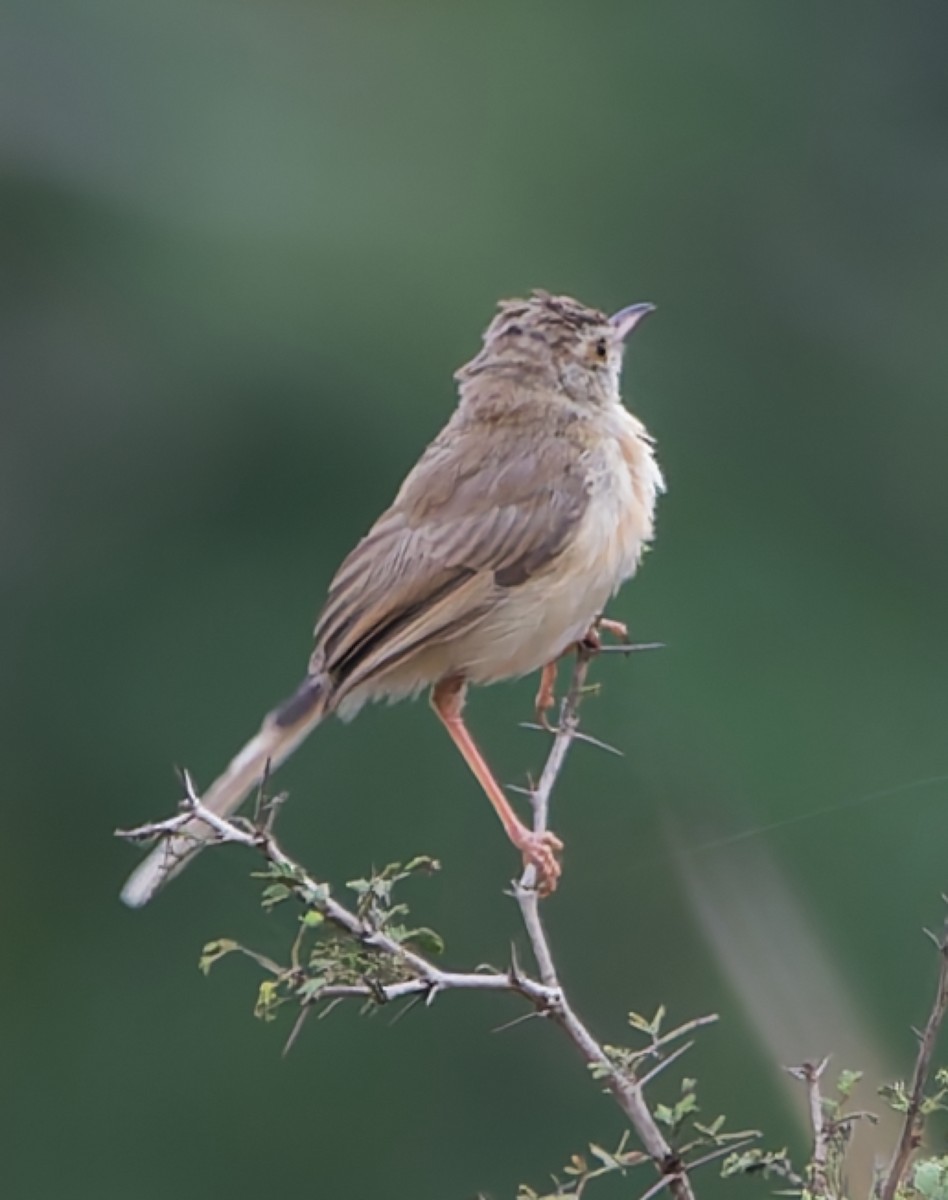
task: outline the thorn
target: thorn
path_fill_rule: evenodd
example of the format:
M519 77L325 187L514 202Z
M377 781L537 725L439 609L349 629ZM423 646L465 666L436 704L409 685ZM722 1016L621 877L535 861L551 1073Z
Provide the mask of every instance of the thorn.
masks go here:
M177 781L182 788L186 787L185 779L186 773L184 769L177 764L173 764L172 771Z
M330 1000L330 1001L324 1009L317 1014L317 1020L322 1020L328 1016L333 1010L343 1002L344 997L338 996Z
M624 757L624 752L617 748L601 740L583 732L574 729L571 736L576 740L604 750L618 757Z
M610 645L602 645L594 652L596 656L603 654L621 654L627 656L636 652L657 650L667 648L666 643L656 642L645 643Z
M694 1041L692 1040L684 1044L663 1059L640 1079L638 1081L639 1088L643 1088L686 1052L692 1048Z
M424 999L424 993L419 992L410 997L408 1001L400 1010L395 1013L389 1023L389 1028L402 1020L406 1015Z
M492 1028L491 1033L497 1033L504 1032L526 1021L537 1018L544 1015L537 1011L529 1011L515 1018L508 1022Z
M749 1135L744 1139L721 1146L710 1152L704 1156L685 1165L686 1170L690 1172L725 1155L729 1154L757 1140L762 1136L760 1131L751 1131Z
M510 966L508 972L511 982L515 984L519 983L522 979L523 975L515 943L511 942Z
M681 1171L677 1170L664 1175L638 1199L641 1200L651 1200L674 1180L681 1178Z
M199 801L199 797L191 773L185 768L182 772L182 777L186 791L186 797L189 804L196 805Z
M282 1050L281 1057L285 1058L293 1047L311 1010L310 1005L303 1005L301 1008L293 1027Z
M594 737L575 728L566 730L561 727L555 730L557 736L568 733L570 737L578 742L582 742L604 750L620 757L624 757L624 752ZM528 722L521 722L518 727L529 730L544 732L549 732L543 726ZM506 785L510 788L514 785Z
M267 757L262 775L255 790L253 809L253 822L254 826L260 825L267 807L266 800L266 792L271 770L271 759Z

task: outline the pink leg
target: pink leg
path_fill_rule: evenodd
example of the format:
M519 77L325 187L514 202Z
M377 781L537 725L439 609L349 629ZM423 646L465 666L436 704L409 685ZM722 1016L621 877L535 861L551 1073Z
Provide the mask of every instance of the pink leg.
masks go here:
M556 704L555 688L557 673L557 661L556 660L545 665L542 669L540 681L535 701L535 710L538 723L549 731L554 732L547 715L548 710Z
M463 720L462 713L465 687L463 679L451 678L440 682L432 689L431 702L433 708L492 804L509 839L522 854L525 865L533 865L537 874L537 887L541 895L547 895L555 890L562 869L555 854L562 849L562 843L552 832L534 833L520 821L473 740Z

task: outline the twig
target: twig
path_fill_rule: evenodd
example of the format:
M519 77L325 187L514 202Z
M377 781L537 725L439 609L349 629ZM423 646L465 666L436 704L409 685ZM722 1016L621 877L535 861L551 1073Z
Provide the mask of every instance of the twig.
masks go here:
M807 1062L796 1068L788 1068L788 1072L805 1083L807 1090L808 1105L813 1138L813 1146L809 1167L809 1193L819 1200L824 1200L832 1196L827 1173L830 1131L825 1116L820 1081L829 1061L828 1057L815 1064Z
M645 1100L641 1082L619 1070L573 1009L560 984L548 938L540 916L535 868L527 866L514 891L542 983L556 999L549 1006L548 1015L569 1037L586 1063L597 1070L618 1105L628 1119L662 1178L645 1194L651 1197L667 1186L677 1200L694 1200L694 1194L685 1168L660 1129ZM575 737L578 726L578 712L590 664L590 655L580 649L567 693L562 703L558 727L552 746L539 780L531 794L534 832L541 833L547 830L551 794Z
M736 1152L755 1142L760 1137L760 1131L752 1131L748 1136L716 1148L697 1159L691 1161L687 1164L688 1170L692 1171L711 1162Z
M382 998L387 1001L422 993L430 1003L442 991L457 990L512 991L521 994L541 1010L547 1010L558 998L555 991L519 972L452 972L442 970L427 958L413 951L382 931L374 928L331 896L325 886L320 884L283 851L271 833L220 817L205 806L197 794L190 776L183 774L186 791L181 813L165 821L144 825L131 830L116 830L117 835L133 841L174 834L188 821L197 818L212 829L218 842L242 845L258 851L281 873L282 879L306 906L320 912L327 920L366 947L390 956L409 970L416 978L385 985L329 985L319 993L319 998L351 997Z
M880 1200L893 1200L911 1162L912 1156L921 1141L922 1111L932 1058L940 1029L948 1009L948 920L940 938L928 933L939 953L939 969L935 998L924 1028L919 1035L919 1047L900 1136L887 1173L879 1193Z

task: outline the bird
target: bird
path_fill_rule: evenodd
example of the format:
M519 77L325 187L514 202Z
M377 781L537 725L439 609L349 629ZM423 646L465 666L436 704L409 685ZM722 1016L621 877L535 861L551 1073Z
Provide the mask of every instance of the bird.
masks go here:
M331 714L350 721L368 701L410 699L428 688L431 706L489 799L509 839L535 871L536 888L547 896L560 878L562 842L552 831L534 832L519 819L466 726L463 710L467 689L542 671L538 707L549 706L556 661L586 639L621 584L633 576L653 536L656 501L665 486L649 431L621 402L620 379L626 340L655 306L638 302L609 315L567 296L536 289L526 299L501 300L476 355L455 373L458 404L402 484L393 501L338 567L315 626L315 644L305 677L293 693L264 717L263 724L201 798L206 808L225 818ZM127 906L141 907L190 862L214 834L197 815L155 847L129 877L120 895Z

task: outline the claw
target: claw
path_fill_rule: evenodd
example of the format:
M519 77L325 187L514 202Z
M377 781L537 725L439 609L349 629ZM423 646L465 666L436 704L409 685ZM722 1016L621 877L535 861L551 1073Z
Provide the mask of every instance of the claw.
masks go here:
M603 617L600 617L597 623L597 628L602 631L610 634L614 637L623 642L628 642L630 639L627 625L623 622Z
M545 897L555 891L561 874L562 868L556 856L563 848L563 842L551 831L545 831L541 833L528 832L520 839L518 847L521 851L525 867L532 866L536 873L536 887L540 896Z
M629 634L627 625L623 622L600 616L596 620L582 640L581 644L587 652L596 653L602 648L602 633L607 633L626 644L630 642Z

